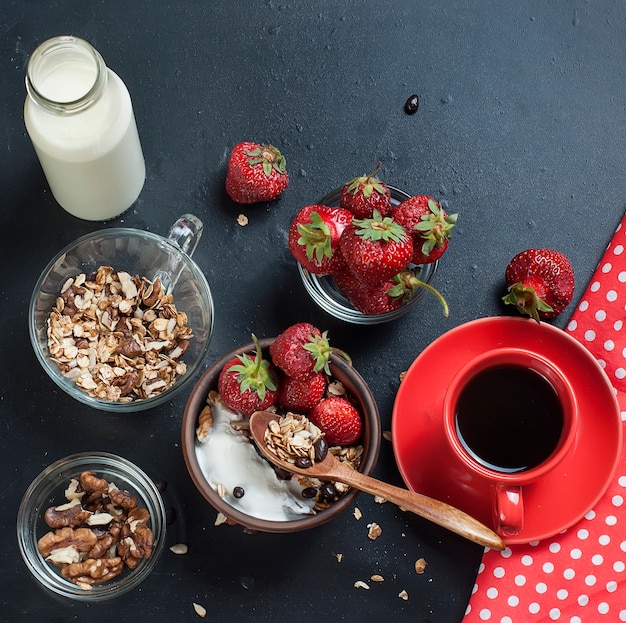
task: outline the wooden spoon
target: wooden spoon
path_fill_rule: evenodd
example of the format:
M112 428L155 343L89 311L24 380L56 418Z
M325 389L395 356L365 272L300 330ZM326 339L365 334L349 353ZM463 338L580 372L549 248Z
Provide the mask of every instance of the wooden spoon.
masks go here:
M500 536L482 523L460 510L445 503L417 493L385 483L346 466L329 452L324 459L307 468L300 468L289 462L279 459L267 446L265 439L265 432L270 421L280 419L276 413L267 411L254 412L250 419L250 431L258 448L270 462L287 471L320 479L341 482L360 490L382 498L433 522L480 545L501 551L505 546Z

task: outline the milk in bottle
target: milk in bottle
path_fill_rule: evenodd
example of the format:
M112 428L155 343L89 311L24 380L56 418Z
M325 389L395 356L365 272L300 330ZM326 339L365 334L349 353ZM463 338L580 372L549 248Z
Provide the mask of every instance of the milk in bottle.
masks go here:
M85 220L106 220L117 216L129 208L139 196L145 180L145 165L129 93L121 79L106 66L101 56L89 43L76 37L62 36L45 41L34 51L29 61L26 78L27 96L24 109L25 124L53 195L60 205L71 214Z

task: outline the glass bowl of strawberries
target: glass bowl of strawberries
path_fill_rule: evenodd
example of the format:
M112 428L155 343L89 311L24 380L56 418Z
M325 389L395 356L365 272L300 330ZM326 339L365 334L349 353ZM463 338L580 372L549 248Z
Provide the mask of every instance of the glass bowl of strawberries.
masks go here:
M446 249L457 215L448 215L436 201L426 195L412 196L398 188L382 183L371 174L354 179L320 199L317 204L301 209L290 224L289 247L297 263L300 276L307 292L318 306L334 317L353 324L371 325L392 321L406 314L429 291L439 299L447 316L447 305L444 298L431 284L439 264L439 259Z
M199 492L218 511L215 522L242 526L246 532L288 533L314 528L334 518L353 503L359 492L340 483L321 482L277 469L260 455L249 433L249 418L255 411L272 411L285 421L292 415L304 416L323 431L326 450L365 474L371 473L377 461L382 437L380 418L375 400L365 381L353 367L347 355L329 346L328 335L307 322L290 326L276 338L257 339L226 354L207 369L193 388L185 408L182 424L182 449L188 471Z

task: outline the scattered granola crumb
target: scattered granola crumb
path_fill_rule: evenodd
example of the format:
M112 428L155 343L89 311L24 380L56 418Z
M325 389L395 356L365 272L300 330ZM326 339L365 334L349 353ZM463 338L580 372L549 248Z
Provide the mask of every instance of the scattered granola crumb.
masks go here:
M382 434L384 439L388 441L391 441L392 439L391 435L391 431L385 430Z
M357 588L361 588L367 590L371 589L370 588L370 586L365 582L361 580L359 580L354 583L354 587Z
M354 512L354 517L358 520L360 520L362 518L362 514L359 508L357 507L355 507Z
M187 553L188 551L188 546L185 544L179 543L181 544L177 544L173 545L169 548L172 553L179 555L183 555Z
M197 603L193 602L193 607L195 612L199 617L204 618L206 615L206 609L201 605Z
M382 575L378 574L373 574L370 578L371 581L376 582L384 582L384 578Z
M404 380L405 377L407 372L405 371L404 371L399 374L399 379L400 381Z
M402 590L398 595L398 597L406 601L408 601L409 598L408 594L406 590Z
M419 558L415 563L415 570L417 574L423 574L428 563L426 562L424 558Z
M378 504L382 504L386 503L387 500L384 498L380 496L375 496L374 498L374 502Z
M341 553L337 553L335 556L337 560L338 563L341 563L343 558L343 554Z
M377 523L373 522L373 523L368 524L368 539L369 537L372 541L377 539L382 533L382 529Z
M237 218L237 221L240 226L245 226L247 225L249 221L247 216L243 214L239 214Z

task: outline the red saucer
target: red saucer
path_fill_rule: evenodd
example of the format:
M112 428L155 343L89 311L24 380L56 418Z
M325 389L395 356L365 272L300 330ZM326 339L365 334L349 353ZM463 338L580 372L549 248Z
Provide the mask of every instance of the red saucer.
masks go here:
M432 343L418 356L410 367L397 393L392 416L392 438L395 457L402 477L409 489L450 503L495 529L487 487L480 497L469 493L469 485L452 473L453 458L445 437L443 422L443 397L449 383L457 371L470 359L486 350L508 346L532 350L553 361L571 381L580 411L580 428L573 448L554 473L541 481L524 487L525 522L522 531L516 536L503 538L507 544L527 543L547 538L561 532L581 519L599 500L606 490L617 467L622 445L622 424L618 405L613 388L600 365L584 346L565 332L551 325L520 317L492 317L475 320L450 330Z

